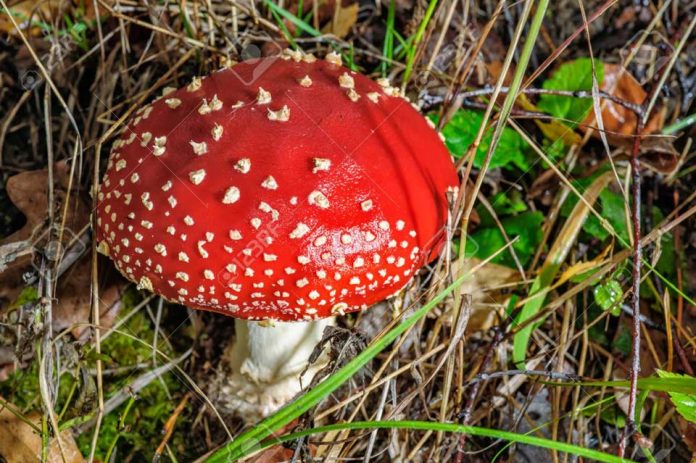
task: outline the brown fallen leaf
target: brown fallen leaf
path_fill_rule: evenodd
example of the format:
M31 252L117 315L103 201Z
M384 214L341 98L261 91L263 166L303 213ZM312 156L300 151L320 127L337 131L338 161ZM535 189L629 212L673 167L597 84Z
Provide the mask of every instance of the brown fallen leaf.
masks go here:
M502 307L509 298L509 292L502 287L521 280L520 274L515 269L492 263L488 263L478 270L460 286L460 292L472 295L472 311L467 328L467 332L489 329L495 323L498 312L495 307ZM481 259L471 258L465 260L461 272L465 273L481 263ZM453 267L453 273L458 270ZM454 267L458 264L453 263Z
M322 28L321 32L325 34L332 34L337 37L342 38L346 37L350 32L353 26L358 20L359 3L353 3L343 7L340 2L337 1L331 21Z
M35 0L24 0L12 4L9 8L20 29L24 32L28 31L31 35L38 36L45 32L39 25L40 22L47 24L53 24L57 20L61 20L65 14L81 21L91 21L95 19L94 3L90 1L80 1L74 0L70 1L46 0L39 2ZM0 15L0 32L11 34L18 34L17 29L7 15ZM106 10L102 8L100 11L100 16L104 16Z
M10 463L34 463L42 460L42 438L31 425L25 421L31 422L40 429L42 416L38 413L31 413L25 416L24 421L6 407L0 407L0 460ZM45 461L52 463L79 463L85 461L74 440L69 430L65 430L60 435L62 446L62 453L58 440L54 437L50 439L48 446L48 456Z
M608 99L603 99L602 118L608 141L613 144L632 144L632 137L635 132L638 120L636 115L633 111ZM619 65L613 64L604 64L604 78L600 87L601 90L613 96L634 104L640 105L644 103L648 95L636 79ZM643 134L649 134L659 132L664 124L664 108L654 111L643 130ZM580 127L585 129L596 126L594 112L592 110ZM598 137L598 133L594 131L593 136Z
M28 272L35 272L36 253L47 250L50 237L47 229L48 207L47 193L48 171L44 169L20 173L8 179L6 187L8 197L27 219L22 228L0 241L0 250L22 249L15 260L12 255L0 256L0 313L4 312L26 286L23 275ZM82 335L90 318L90 302L91 256L89 241L79 245L79 240L89 220L90 209L85 199L72 193L59 248L66 250L65 256L76 251L80 257L58 278L56 288L56 301L53 307L54 327L58 330L73 326L73 335L77 337ZM119 290L124 281L113 272L107 272L100 282L100 311L103 316L101 323L108 327L115 315L119 299ZM59 216L67 196L70 168L65 162L55 163L54 172L54 190L55 200L54 209Z

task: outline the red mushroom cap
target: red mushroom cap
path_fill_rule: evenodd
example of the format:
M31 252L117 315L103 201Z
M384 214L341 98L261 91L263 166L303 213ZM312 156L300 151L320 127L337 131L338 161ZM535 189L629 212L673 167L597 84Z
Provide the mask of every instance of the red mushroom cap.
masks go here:
M167 298L193 307L247 319L309 320L362 309L400 290L423 264L435 257L442 247L448 207L446 192L459 184L448 150L427 120L385 82L377 83L340 65L338 54L322 60L288 51L282 57L244 62L201 79L196 78L186 87L169 93L138 111L114 145L98 196L97 235L100 250L108 254L125 277Z

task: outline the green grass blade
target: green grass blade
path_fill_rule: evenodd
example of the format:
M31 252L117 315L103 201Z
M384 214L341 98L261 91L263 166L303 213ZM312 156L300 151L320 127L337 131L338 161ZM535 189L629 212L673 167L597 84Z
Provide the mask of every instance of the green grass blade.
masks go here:
M549 449L591 459L596 461L610 463L635 463L630 460L624 459L603 452L549 439L506 431L494 429L450 423L419 421L366 421L334 424L301 431L270 439L248 450L247 455L267 447L280 443L294 440L305 436L339 430L405 429L438 432L464 433L472 435L497 439Z
M411 46L408 50L408 59L407 61L403 79L403 87L406 86L412 73L415 62L416 54L419 44L423 38L426 29L431 19L439 0L430 0L423 19L418 28Z
M266 0L265 3L273 12L278 14L287 19L304 32L314 37L317 37L321 35L321 32L316 29L312 26L287 10L277 5L270 0Z

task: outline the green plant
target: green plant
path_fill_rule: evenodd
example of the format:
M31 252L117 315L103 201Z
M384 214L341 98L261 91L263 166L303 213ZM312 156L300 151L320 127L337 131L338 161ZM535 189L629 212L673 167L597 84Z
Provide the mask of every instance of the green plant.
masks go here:
M445 143L454 157L458 159L464 155L474 141L483 121L483 112L460 108L443 128L442 133L445 138ZM502 167L508 169L517 168L526 172L531 166L529 159L529 147L516 131L508 127L504 127L499 141L490 163L490 168ZM474 155L474 167L481 168L492 139L493 129L489 127ZM439 118L431 113L430 117L436 124Z
M542 87L547 90L580 91L592 91L593 60L589 58L580 58L563 64L553 73L551 77L543 82ZM592 99L549 94L541 94L537 106L544 111L553 116L565 120L568 125L574 127L587 117L592 107ZM594 59L594 65L598 86L602 83L604 75L604 69L601 61Z

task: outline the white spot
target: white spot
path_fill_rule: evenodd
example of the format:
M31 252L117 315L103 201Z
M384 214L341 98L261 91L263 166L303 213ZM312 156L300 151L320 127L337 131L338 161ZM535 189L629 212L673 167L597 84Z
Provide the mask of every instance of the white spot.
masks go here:
M244 272L244 275L248 277L253 277L254 275L254 271L251 267L247 267Z
M307 75L306 74L303 78L298 81L301 86L304 87L309 87L312 85L312 81L311 78Z
M405 222L402 220L397 220L396 225L396 229L399 231L403 230L405 225Z
M315 205L322 209L327 209L330 205L328 198L324 194L320 192L315 190L309 194L308 199L310 205Z
M331 165L331 161L329 159L323 158L313 158L314 167L312 171L315 174L320 171L328 171Z
M205 142L201 142L199 143L191 140L189 142L193 149L194 153L194 154L199 155L199 156L207 153L207 143Z
M261 226L262 222L261 219L255 217L251 219L250 222L253 228L257 229Z
M368 231L364 233L365 239L366 242L371 242L375 240L375 235L369 231Z
M205 177L207 172L203 169L198 169L200 170L193 171L189 173L189 178L191 182L195 185L197 185L201 183Z
M189 281L189 277L187 273L183 272L177 272L175 277L183 281L187 282Z
M189 262L189 258L187 254L183 251L178 253L178 257L179 261L185 262L187 263Z
M202 258L208 258L209 254L204 248L206 241L202 240L197 242L197 247L198 251Z
M229 235L230 239L235 240L240 240L242 239L242 235L240 231L238 230L230 230Z
M144 276L142 276L139 281L138 285L137 286L138 289L145 289L151 291L153 290L152 282L151 281L148 277Z
M249 172L251 167L251 163L250 159L246 158L241 158L243 159L238 160L234 167L235 169L236 170L244 174L248 173Z
M324 235L317 237L314 241L314 245L317 246L321 246L325 244L326 244L327 240L326 236L322 236Z
M150 196L150 192L145 192L141 195L141 199L142 203L145 207L147 209L151 211L153 208L153 202L149 200Z
M203 273L204 273L204 277L209 280L213 280L215 279L215 275L214 274L211 270L207 269L205 269Z
M344 244L349 244L352 242L352 238L351 236L347 234L343 234L341 237L341 242Z
M385 230L385 231L390 229L389 224L387 221L380 221L378 225L380 229Z
M209 104L211 110L213 111L217 111L221 109L222 109L223 105L222 101L218 99L217 94L214 94Z
M165 104L170 108L174 109L181 105L181 100L177 98L169 98L165 100Z
M240 192L239 188L235 186L231 186L225 191L224 196L222 200L223 204L232 204L238 201L240 197Z
M349 89L346 93L347 97L348 96L351 101L356 102L360 99L360 95L353 89Z
M140 146L145 148L152 138L152 134L149 132L143 132L141 135L141 139Z
M166 230L170 235L174 236L176 232L175 228L174 227L170 225L171 226L168 226Z
M190 84L186 88L188 92L193 92L201 88L202 82L201 78L199 77L193 77L193 78Z
M309 282L307 278L303 278L296 281L296 283L297 287L301 288L309 284Z
M327 274L325 270L318 270L316 273L318 278L326 278Z
M121 159L122 160L117 161L115 165L115 168L117 172L123 169L127 166L127 162L125 160Z
M171 189L173 185L171 181L168 181L161 187L162 191L166 192L170 190Z
M268 110L267 118L272 121L285 122L289 120L290 114L290 110L286 104L281 109L276 111Z
M360 284L360 280L356 275L349 280L349 284L354 285L358 285Z
M163 256L164 257L166 257L167 253L166 247L165 245L161 243L157 243L154 247L155 252Z
M369 100L375 103L377 103L379 99L380 94L377 92L370 92L366 94L366 95ZM428 120L427 117L426 120Z
M261 186L264 188L271 190L275 190L279 187L276 181L273 176L269 176L262 182Z
M206 232L205 235L207 241L211 243L214 238L214 233L210 232Z
M263 260L266 262L272 262L277 260L277 256L272 254L268 254L264 253L263 256Z
M358 268L364 266L364 259L361 257L357 257L354 262L353 265L354 268Z
M185 224L190 226L194 225L194 221L192 217L187 215L187 216L183 217L185 218L183 219Z
M289 202L290 202L291 205L297 205L298 203L298 198L296 196L292 196L294 197L291 197Z
M341 75L340 75L338 80L339 82L340 87L348 89L353 89L354 87L354 80L352 76L351 76L346 72L345 72Z
M372 209L373 205L373 204L372 200L369 200L369 199L362 202L361 203L361 209L366 212Z
M218 141L221 139L223 132L223 127L220 125L216 123L211 131L211 135L212 135L214 141Z
M136 172L131 175L130 180L133 183L137 183L139 180L139 174Z
M300 264L304 265L308 264L311 260L308 257L300 255L297 259Z
M310 299L315 300L319 298L320 296L319 292L315 290L312 290L308 295Z
M341 56L337 52L333 51L327 55L325 59L328 62L334 65L341 66L342 64L342 60Z
M256 102L257 100L257 104L262 105L268 104L271 102L272 98L270 92L269 92L265 90L261 87L259 87Z
M289 236L291 239L295 239L300 238L306 235L310 230L310 229L306 224L302 223L298 223L294 230L291 232Z
M294 268L290 267L286 267L284 270L286 274L290 275L295 273L297 271Z
M153 227L153 223L149 221L143 220L142 219L141 224L142 226L147 229L152 229Z
M172 208L176 207L177 203L177 201L173 196L169 196L168 199L168 201L170 205Z

